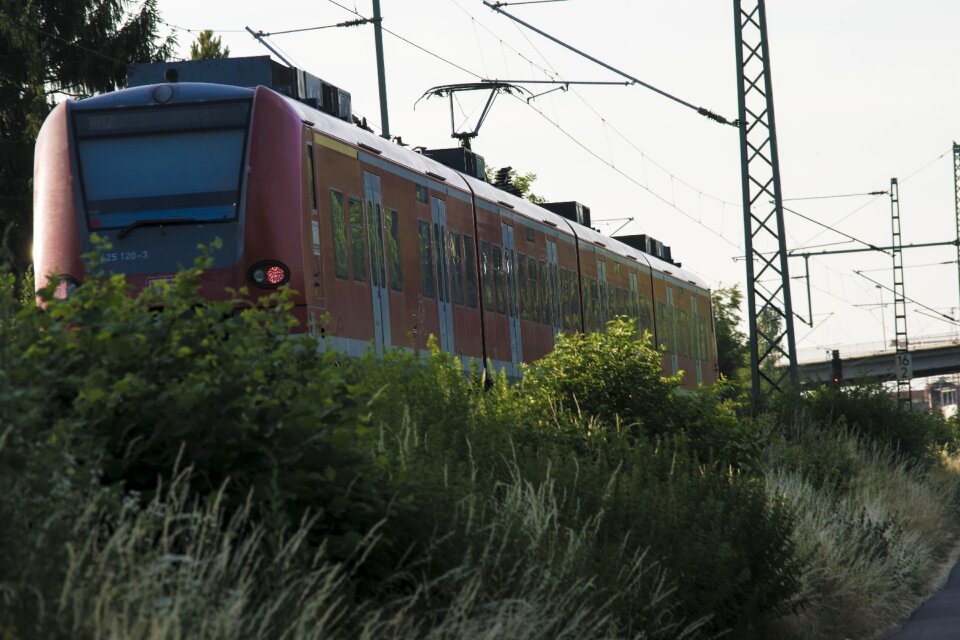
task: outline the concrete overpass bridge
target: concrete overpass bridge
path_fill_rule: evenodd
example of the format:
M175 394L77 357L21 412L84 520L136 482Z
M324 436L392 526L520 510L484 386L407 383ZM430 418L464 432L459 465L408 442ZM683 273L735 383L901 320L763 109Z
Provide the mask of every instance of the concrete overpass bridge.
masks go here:
M905 366L909 369L907 378L921 378L960 373L960 334L950 334L910 339L909 348L909 361ZM896 380L898 362L894 347L883 342L839 347L844 382L877 380L882 381ZM798 354L799 375L802 383L830 383L832 379L832 360L830 350L802 351Z

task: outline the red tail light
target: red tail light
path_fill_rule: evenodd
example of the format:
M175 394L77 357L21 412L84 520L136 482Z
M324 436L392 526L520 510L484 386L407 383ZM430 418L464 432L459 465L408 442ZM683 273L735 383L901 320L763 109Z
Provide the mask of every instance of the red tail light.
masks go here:
M253 285L260 288L269 289L273 289L287 283L290 279L290 271L288 267L282 263L277 261L262 261L252 266L248 273L248 278Z

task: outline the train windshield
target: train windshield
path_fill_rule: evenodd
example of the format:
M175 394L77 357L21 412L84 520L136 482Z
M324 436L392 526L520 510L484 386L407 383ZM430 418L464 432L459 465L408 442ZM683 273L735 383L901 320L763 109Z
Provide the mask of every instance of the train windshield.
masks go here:
M74 112L74 127L87 220L90 229L121 228L163 221L229 221L237 219L251 100L227 102Z

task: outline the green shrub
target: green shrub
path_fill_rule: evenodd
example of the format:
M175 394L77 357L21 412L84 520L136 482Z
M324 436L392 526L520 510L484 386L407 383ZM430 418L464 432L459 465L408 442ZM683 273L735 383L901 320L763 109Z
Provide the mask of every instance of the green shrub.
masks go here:
M948 421L940 413L920 410L901 410L885 388L879 385L845 387L840 391L823 387L805 396L799 413L808 415L813 421L825 424L843 424L868 439L914 460L931 461L940 450L946 446L956 449L960 441L955 421ZM788 411L798 415L796 405L789 405Z
M283 293L268 300L265 307L237 310L240 299L209 303L199 298L199 268L181 273L169 287L131 295L122 277L91 278L66 301L48 300L46 310L23 306L4 327L0 420L18 432L58 442L87 468L97 470L102 482L145 494L145 498L178 462L193 467L192 490L202 496L216 491L229 480L226 496L236 507L251 494L259 512L280 527L295 524L307 508L319 514L314 528L333 556L350 557L359 538L384 516L390 496L380 488L376 467L356 446L368 429L366 399L353 395L334 354L319 354L310 342L287 338L290 326L289 303ZM161 313L149 310L163 304Z
M198 297L199 270L194 268L161 290L130 291L122 277L91 278L66 301L47 300L46 310L18 304L11 280L0 293L0 423L7 426L0 462L4 474L0 534L5 549L21 549L44 512L58 525L34 541L32 561L1 550L0 559L17 579L7 606L21 608L20 631L42 617L41 606L24 606L33 580L46 604L57 598L86 519L103 517L104 528L98 529L85 558L115 560L112 531L132 531L146 558L165 551L147 521L178 467L192 469L183 489L198 502L183 513L205 513L219 525L185 534L170 550L189 548L196 536L222 536L224 559L241 552L281 558L291 531L304 530L298 559L344 578L334 598L363 614L344 623L345 634L422 636L439 629L465 637L524 627L528 637L695 637L735 629L739 637L760 637L763 623L796 605L796 556L791 545L792 513L767 494L755 468L764 434L737 422L737 397L726 387L678 397L676 378L661 378L660 359L625 323L612 323L609 334L560 339L557 353L529 367L521 384L463 374L459 359L447 354L388 353L384 358L343 359L309 336L290 337L289 298L283 292L252 308L239 291L230 301L210 302ZM270 586L309 578L310 573L287 573L267 566L251 566L240 583ZM102 593L117 593L141 581L139 593L158 594L146 565L134 564ZM220 612L230 593L210 586L211 611ZM77 597L70 601L81 612L107 601ZM186 625L196 610L184 607ZM215 499L221 512L205 511ZM241 514L245 525L230 529Z
M680 382L679 376L663 378L660 353L650 347L650 334L639 336L632 322L619 318L608 322L606 332L557 336L554 350L532 365L525 365L518 389L533 415L547 415L551 406L579 412L588 416L596 416L612 425L617 415L626 426L635 421L648 436L669 432L671 399Z

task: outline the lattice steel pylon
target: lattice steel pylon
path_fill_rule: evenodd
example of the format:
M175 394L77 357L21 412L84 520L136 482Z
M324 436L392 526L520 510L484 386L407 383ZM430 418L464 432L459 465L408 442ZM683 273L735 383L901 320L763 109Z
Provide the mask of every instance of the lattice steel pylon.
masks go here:
M897 178L892 178L890 185L892 240L893 284L895 325L895 351L898 356L909 353L907 328L906 305L902 251L902 243L898 183ZM898 406L912 406L911 393L911 382L909 377L905 375L900 375L898 367L897 384L897 394Z
M749 328L749 346L753 399L758 402L765 394L775 391L786 392L797 388L798 374L795 337L778 156L764 0L734 0L738 77L738 99L747 282L746 286ZM784 358L787 366L775 367Z
M953 159L954 175L955 197L956 231L956 245L957 257L958 279L958 286L960 286L960 146L955 141L953 144ZM960 314L960 306L958 306L958 314ZM958 298L958 305L960 305L960 298Z

